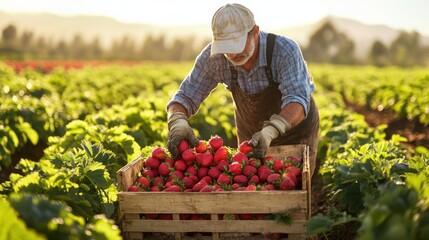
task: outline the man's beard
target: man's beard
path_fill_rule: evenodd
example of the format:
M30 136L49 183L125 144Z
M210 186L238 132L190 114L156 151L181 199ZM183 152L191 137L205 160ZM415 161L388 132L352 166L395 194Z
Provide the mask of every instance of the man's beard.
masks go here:
M234 59L229 58L225 53L225 55L228 60L234 65L237 66L241 66L245 64L252 56L255 50L255 43L254 38L251 38L251 41L249 46L248 51L239 54L234 57Z

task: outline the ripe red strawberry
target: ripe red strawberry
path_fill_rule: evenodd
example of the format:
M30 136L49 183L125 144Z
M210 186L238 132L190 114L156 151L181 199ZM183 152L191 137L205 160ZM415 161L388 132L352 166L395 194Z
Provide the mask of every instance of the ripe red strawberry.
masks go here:
M162 160L166 159L167 155L165 151L165 150L160 147L157 147L152 150L151 154L153 158L158 158L156 159Z
M144 169L142 172L142 176L149 178L155 178L158 174L157 170L155 169Z
M268 184L274 184L272 185L280 184L281 179L280 178L280 174L276 173L272 173L272 174L268 176L267 181Z
M270 190L276 190L276 189L272 184L268 184L264 186L263 185L262 190L272 191Z
M238 214L238 218L241 220L252 220L254 216L254 214Z
M242 172L241 164L237 162L234 162L230 164L228 168L229 172L234 175L240 175Z
M164 189L163 192L181 192L182 190L180 186L176 185L173 185L169 186L170 187Z
M134 185L133 185L127 190L130 192L139 192L140 190L140 188L138 186Z
M283 160L279 159L277 159L273 161L272 169L277 173L281 173L279 172L282 171L284 167L283 162Z
M207 185L203 187L199 192L213 192L213 187L209 185Z
M270 170L267 168L263 168L258 174L261 184L262 183L267 181L269 175L270 176L272 174L271 170Z
M220 137L216 135L216 136L211 137L209 140L209 144L214 151L215 151L221 147L222 145L223 147L223 139Z
M141 177L137 179L136 182L144 189L148 189L150 186L150 181L145 177Z
M198 153L196 156L196 160L198 164L199 165L203 167L208 167L212 165L213 163L213 155L209 152L206 152L202 153Z
M243 175L237 175L233 177L233 181L234 183L243 184L247 183L247 177Z
M287 177L292 180L292 182L296 185L298 185L298 177L296 176L291 172L287 172L283 174L282 177L284 177L282 178Z
M224 146L220 146L216 151L213 158L214 162L216 165L222 160L227 160L229 156L228 149Z
M259 184L259 177L256 175L254 175L249 179L248 184Z
M151 186L158 186L159 184L163 186L165 183L165 181L159 176L158 176L153 179L151 184L153 185Z
M147 168L156 169L158 168L160 164L160 160L158 158L152 157L148 157L144 162L144 166Z
M198 178L201 179L206 176L207 176L209 168L207 167L202 167L198 169L197 174Z
M195 184L195 180L194 182L193 178L185 176L182 180L183 180L184 185L186 189L192 189L192 188Z
M258 159L251 157L250 159L249 157L249 162L248 164L253 166L257 168L259 168L261 165L261 161Z
M160 164L158 168L158 171L159 175L163 176L167 176L169 175L171 171L170 172L170 168L167 163L164 162Z
M172 214L159 214L159 219L164 220L173 220Z
M194 165L189 165L186 170L185 174L188 175L195 175L195 177L198 173L198 172Z
M187 149L183 152L182 153L182 158L188 166L192 164L195 159L195 151L194 153L193 149Z
M171 176L174 180L174 177L177 177L177 179L182 180L184 177L184 173L182 171L176 170L172 172L171 171L170 178Z
M159 215L157 214L144 214L144 217L147 219L158 219Z
M224 174L222 174L218 177L217 182L220 185L227 185L231 184L231 177L223 173Z
M208 175L214 179L217 179L222 172L216 167L211 167L208 172Z
M252 184L250 186L249 184L246 188L246 191L256 191L257 189L256 185Z
M150 190L150 191L155 192L160 192L161 190L162 188L163 190L164 186L160 187L161 186L152 186Z
M258 171L257 168L251 165L245 165L243 169L243 175L247 176L245 177L249 177L258 173L256 172Z
M185 172L187 168L187 166L185 162L186 161L181 160L177 160L176 162L175 160L174 167L175 169L180 171Z
M184 140L181 140L178 146L178 150L179 154L183 153L186 149L189 149L189 142L188 144L187 140L183 139Z
M208 176L205 176L199 180L203 180L210 184L212 181L213 180L211 176L207 175Z
M205 186L209 184L205 181L203 180L198 182L192 187L192 191L194 192L198 192Z
M167 163L169 167L173 167L175 163L175 160L172 158L168 157L165 159L165 163Z
M246 154L252 151L254 149L250 146L249 145L249 141L243 141L239 146L239 151L245 154Z
M299 168L294 166L291 166L286 169L287 172L290 172L297 177L301 176L302 173L302 169Z
M196 153L203 153L207 151L207 142L203 140L200 140L198 144L194 149Z
M270 155L266 155L263 159L263 165L267 165L268 162L273 162L271 161L275 160L274 156Z
M294 182L287 176L284 176L280 183L279 188L281 190L293 190L295 186Z
M190 177L195 183L199 181L199 179L197 175L189 175L189 179Z
M296 163L302 163L302 158L301 160L298 156L294 155L288 155L286 159L290 160Z
M230 163L226 160L221 160L216 166L221 172L225 172L223 171L228 170L229 166Z
M242 152L238 152L233 155L232 160L234 162L244 163L248 163L248 158L246 154Z

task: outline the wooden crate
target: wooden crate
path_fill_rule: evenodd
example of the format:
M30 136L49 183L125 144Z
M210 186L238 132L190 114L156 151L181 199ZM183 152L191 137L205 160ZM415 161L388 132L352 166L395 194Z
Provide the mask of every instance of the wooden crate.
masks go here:
M117 176L120 190L118 194L119 202L119 213L122 231L125 239L143 239L145 233L147 238L156 233L162 233L175 239L187 239L187 233L209 233L203 238L214 239L239 239L230 236L244 236L240 239L259 239L254 233L287 233L287 239L305 239L305 228L311 214L311 183L308 154L309 154L308 146L302 145L285 145L270 147L268 154L277 157L285 157L294 154L303 159L302 190L278 191L254 191L250 192L236 191L214 192L130 192L126 191L134 182L143 166L142 158L138 158L126 165L117 172ZM292 220L292 225L281 223L274 220L218 220L218 214L231 214L252 213L288 213ZM173 220L153 220L140 218L144 213L167 214L173 214ZM211 220L179 220L179 214L207 214L211 215Z

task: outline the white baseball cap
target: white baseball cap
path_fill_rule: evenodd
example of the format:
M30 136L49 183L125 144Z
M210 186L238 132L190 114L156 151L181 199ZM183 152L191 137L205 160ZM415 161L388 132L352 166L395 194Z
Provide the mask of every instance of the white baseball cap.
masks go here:
M234 3L232 4L227 4L216 11L212 19L212 25L213 39L211 47L211 55L222 53L240 53L244 50L248 33L252 30L255 24L253 13L249 9L242 5Z

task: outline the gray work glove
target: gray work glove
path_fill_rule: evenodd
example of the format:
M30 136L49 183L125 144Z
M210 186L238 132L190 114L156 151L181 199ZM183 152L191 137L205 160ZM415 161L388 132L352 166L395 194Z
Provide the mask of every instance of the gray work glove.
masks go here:
M167 147L173 158L176 159L179 157L178 146L181 140L185 139L191 147L195 147L200 141L196 138L192 128L188 125L188 119L185 113L181 112L175 112L168 118L168 128L169 130Z
M253 147L252 155L256 158L262 159L267 153L272 140L278 137L283 135L292 127L290 123L285 119L279 115L273 114L270 118L270 120L264 122L262 130L253 134L252 138L249 143L249 146Z

